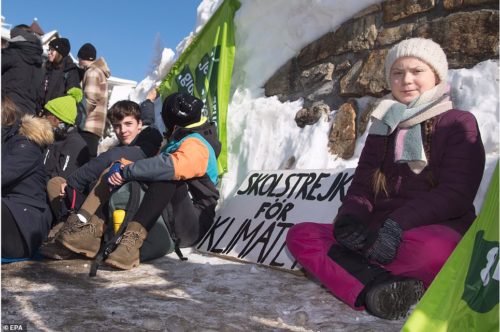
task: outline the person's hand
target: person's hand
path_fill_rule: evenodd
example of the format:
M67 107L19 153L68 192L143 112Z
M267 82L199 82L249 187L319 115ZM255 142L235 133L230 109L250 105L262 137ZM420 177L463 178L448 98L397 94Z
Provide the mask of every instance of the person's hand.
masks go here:
M385 265L391 263L395 258L398 252L402 237L402 230L398 223L388 218L383 224L378 233L378 235L371 247L367 249L364 255L367 259L374 260Z
M355 218L348 215L344 215L337 218L334 223L334 229L333 234L337 242L343 246L351 250L355 251L359 251L363 249L367 243L368 237L368 228Z
M61 198L65 196L66 194L65 190L67 185L67 183L65 182L61 184L60 189L59 195Z
M115 187L117 187L121 186L125 182L122 177L120 172L116 172L112 174L111 174L108 179L108 183Z
M108 184L112 186L113 189L120 186L125 182L122 175L123 175L122 171L124 166L123 164L119 162L115 162L110 168L107 174L107 180Z

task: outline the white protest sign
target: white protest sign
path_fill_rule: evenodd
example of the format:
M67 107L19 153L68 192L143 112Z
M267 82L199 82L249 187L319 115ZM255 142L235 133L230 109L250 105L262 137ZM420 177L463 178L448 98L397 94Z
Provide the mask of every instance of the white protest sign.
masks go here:
M197 246L198 250L205 252L279 268L291 270L298 269L296 261L288 251L285 242L288 229L295 224L305 222L331 223L336 215L342 199L345 195L354 174L354 169L347 169L341 172L334 173L329 170L299 170L257 171L251 172L243 182L236 193L224 208L217 211L213 225Z

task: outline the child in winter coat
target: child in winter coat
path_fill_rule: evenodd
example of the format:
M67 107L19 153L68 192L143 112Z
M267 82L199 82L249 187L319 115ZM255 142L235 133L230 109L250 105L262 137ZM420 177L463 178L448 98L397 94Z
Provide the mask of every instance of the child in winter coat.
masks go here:
M50 178L58 176L66 178L74 171L85 164L90 160L90 154L87 144L80 134L77 127L75 126L75 122L77 115L77 100L71 95L56 98L50 101L45 105L43 115L51 124L54 132L55 142L45 150L44 164Z
M410 307L419 300L476 216L473 203L484 170L485 154L476 120L471 113L454 109L448 95L447 78L448 65L445 53L438 44L429 39L413 38L401 42L390 49L385 60L385 75L392 93L380 102L372 114L373 122L350 187L344 199L333 224L302 223L290 228L287 237L287 246L294 257L307 271L316 277L336 296L356 310L366 309L370 314L387 319L397 319L406 315Z
M2 203L1 215L2 239L2 258L27 258L32 257L49 232L52 216L50 209L47 203L45 189L47 178L43 165L43 149L53 142L53 133L49 122L45 119L33 117L32 115L25 115L21 118L16 115L17 107L10 98L2 95L2 157L1 161Z
M112 167L106 179L101 178L101 183L97 185L101 198L99 203L104 202L109 196L109 185L116 187L127 181L137 180L148 182L148 187L136 214L128 225L117 247L105 261L108 265L121 269L130 269L139 265L140 249L149 231L168 204L172 205L174 223L177 235L181 247L192 246L203 237L212 224L219 195L216 187L218 176L216 156L220 150L220 141L210 143L193 129L210 125L202 115L203 101L186 94L176 93L167 97L163 104L162 115L170 140L157 156L132 162L124 161ZM93 218L84 227L77 218L73 218L78 231L65 233L59 240L62 245L77 253L81 253L88 257L94 257L99 251L104 223ZM92 215L97 205L84 204L78 213L84 216ZM184 231L177 233L177 228Z

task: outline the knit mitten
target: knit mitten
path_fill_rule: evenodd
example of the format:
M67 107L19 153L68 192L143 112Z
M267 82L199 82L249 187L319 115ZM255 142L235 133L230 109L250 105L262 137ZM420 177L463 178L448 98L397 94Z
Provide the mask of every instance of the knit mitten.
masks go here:
M384 265L388 264L394 260L397 254L400 244L402 237L402 230L398 223L388 218L383 224L378 233L378 235L373 244L365 253L365 257L371 260L374 260Z
M367 229L361 222L354 218L348 215L344 215L337 218L334 224L333 234L337 242L343 246L349 249L354 251L358 251L362 250L366 243L368 237L368 233Z

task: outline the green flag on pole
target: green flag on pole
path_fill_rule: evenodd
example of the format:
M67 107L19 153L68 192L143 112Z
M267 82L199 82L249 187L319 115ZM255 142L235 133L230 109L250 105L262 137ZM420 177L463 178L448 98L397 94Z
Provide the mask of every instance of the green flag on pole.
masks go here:
M445 264L403 327L402 331L420 332L465 331L478 331L483 332L499 330L499 216L499 167L497 163L481 212Z
M188 93L201 99L205 102L204 113L210 120L217 123L219 138L222 144L221 152L218 159L219 163L219 169L221 173L227 171L226 119L229 100L230 85L235 53L235 43L233 18L240 5L239 0L225 0L204 27L178 59L164 79L160 86L160 92L163 98L174 92Z

